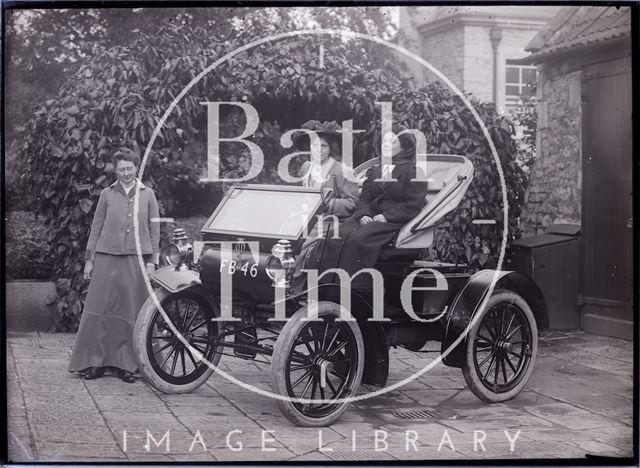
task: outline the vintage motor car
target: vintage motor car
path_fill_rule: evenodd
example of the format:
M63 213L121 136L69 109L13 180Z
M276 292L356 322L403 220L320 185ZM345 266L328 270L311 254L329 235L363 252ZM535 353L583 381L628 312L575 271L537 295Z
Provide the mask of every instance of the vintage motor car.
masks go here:
M382 387L388 383L390 347L400 346L418 352L429 340L441 342L443 364L461 369L470 390L482 400L491 403L507 401L523 390L532 372L538 347L538 329L548 327L547 307L539 287L525 275L509 271L481 270L473 273L467 265L422 260L424 250L432 244L436 225L461 202L473 176L473 165L466 157L453 155L427 155L428 193L424 209L383 249L375 268L384 279L384 320L371 320L374 312L371 301L356 290L349 290L350 306L348 312L354 320L342 320L340 305L345 286L341 281L325 282L293 292L290 280L301 244L331 195L330 186L319 189L290 186L240 184L231 187L202 229L202 241L192 247L182 230L177 228L167 256L172 264L156 271L151 280L157 288L141 309L135 326L134 347L140 370L145 380L163 393L193 392L215 373L223 355L269 363L271 392L287 398L276 399L282 414L299 426L326 426L336 421L349 405L362 383ZM361 181L376 160L369 160L354 170ZM400 293L410 278L410 302ZM310 316L310 301L314 301L316 315ZM226 287L231 299L220 300ZM447 288L435 288L444 277Z

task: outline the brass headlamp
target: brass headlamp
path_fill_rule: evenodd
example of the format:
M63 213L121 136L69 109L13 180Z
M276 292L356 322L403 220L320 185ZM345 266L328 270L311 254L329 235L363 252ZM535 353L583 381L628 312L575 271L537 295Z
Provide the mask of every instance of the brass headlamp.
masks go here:
M176 228L173 232L173 243L169 245L168 249L167 260L170 264L175 266L177 271L188 268L189 265L192 261L193 253L193 249L188 240L185 230L182 228Z
M265 269L267 276L273 281L272 286L280 288L288 288L290 285L290 280L296 265L296 261L292 252L290 240L279 240L273 247L271 251L272 255L267 258Z

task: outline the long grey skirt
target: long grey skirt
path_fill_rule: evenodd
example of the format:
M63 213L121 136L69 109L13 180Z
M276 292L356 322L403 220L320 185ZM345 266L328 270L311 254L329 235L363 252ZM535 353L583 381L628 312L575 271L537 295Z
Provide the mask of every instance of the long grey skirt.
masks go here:
M137 255L113 255L96 253L91 280L69 366L69 372L81 371L89 367L99 367L112 366L134 373L138 368L133 352L133 328L140 309L148 295Z

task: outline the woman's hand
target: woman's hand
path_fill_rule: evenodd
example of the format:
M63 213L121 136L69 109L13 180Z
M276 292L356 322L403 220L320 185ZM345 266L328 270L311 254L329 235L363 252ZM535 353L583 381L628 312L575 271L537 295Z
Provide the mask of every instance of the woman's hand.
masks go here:
M364 215L366 216L362 216L359 221L361 225L363 225L371 223L373 220L370 216Z
M93 265L93 261L89 260L88 259L85 263L84 272L84 280L90 280L92 275Z
M383 214L378 214L373 217L373 221L377 222L386 223L387 223L387 220Z
M155 272L156 266L155 268L155 264L151 263L146 263L146 270L149 275L151 275Z

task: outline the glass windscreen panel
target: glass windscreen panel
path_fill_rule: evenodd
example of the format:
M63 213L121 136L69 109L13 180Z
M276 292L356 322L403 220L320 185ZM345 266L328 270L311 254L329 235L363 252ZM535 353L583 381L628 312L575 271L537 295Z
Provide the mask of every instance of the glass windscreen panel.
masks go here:
M320 193L316 192L277 190L259 190L243 187L236 187L209 222L205 225L204 230L222 233L239 233L250 237L254 236L259 237L264 236L297 239L316 212L321 202Z

